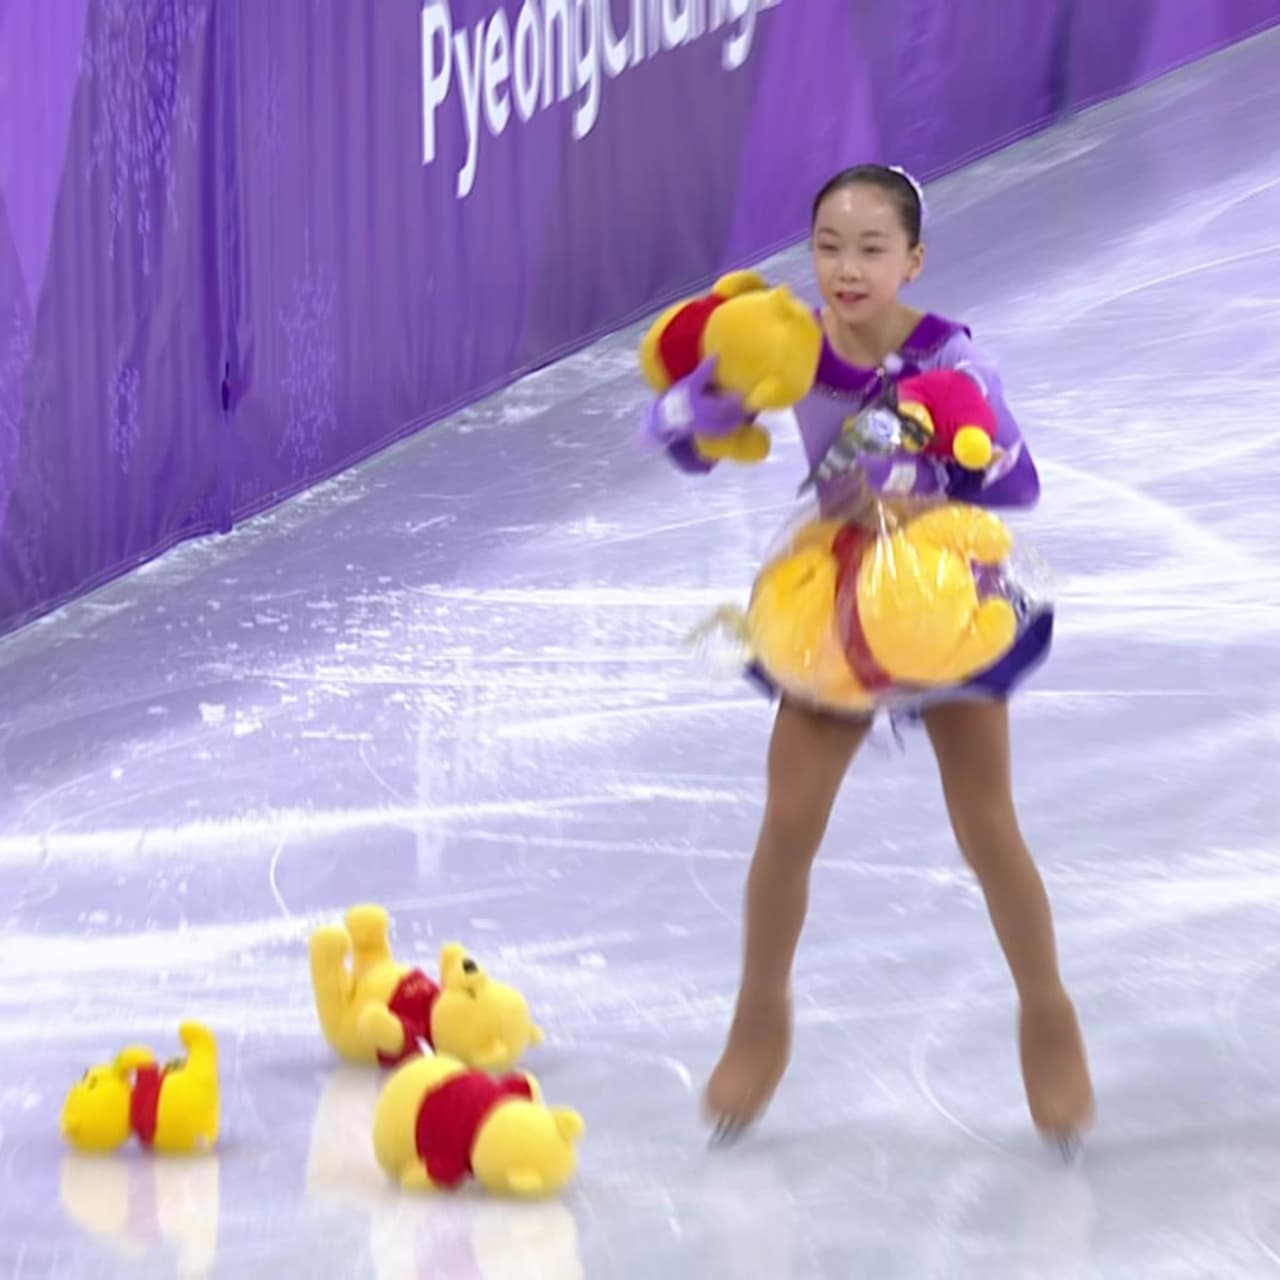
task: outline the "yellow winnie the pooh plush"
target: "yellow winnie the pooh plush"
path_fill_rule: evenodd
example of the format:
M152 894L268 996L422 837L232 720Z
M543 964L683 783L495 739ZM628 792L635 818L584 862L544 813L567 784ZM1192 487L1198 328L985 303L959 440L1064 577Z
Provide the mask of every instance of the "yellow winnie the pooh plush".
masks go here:
M508 1071L531 1046L542 1043L543 1033L533 1022L525 999L515 988L490 978L458 943L443 947L439 985L418 969L396 962L391 949L389 915L380 905L358 905L346 912L345 926L325 926L315 931L310 940L310 969L317 1012L326 1039L341 1056L353 1062L393 1066L422 1052L422 1045L487 1071Z
M192 1154L213 1149L218 1139L220 1116L217 1043L212 1032L201 1023L186 1020L179 1028L179 1036L187 1052L187 1058L161 1066L149 1048L134 1045L122 1050L113 1062L91 1067L66 1096L60 1122L64 1137L78 1152L105 1153L116 1150L135 1135L142 1146L167 1154Z
M752 655L770 679L791 695L831 709L866 712L892 687L923 690L959 684L998 662L1015 642L1018 623L1013 605L1000 595L982 596L974 566L997 566L1008 557L1014 543L1008 527L993 513L969 505L954 503L932 509L878 533L855 521L817 520L803 526L758 576L746 615L737 622Z
M401 1066L389 1079L374 1110L373 1145L378 1164L407 1191L454 1190L473 1177L491 1193L527 1198L554 1196L570 1181L577 1167L576 1144L586 1130L581 1116L571 1109L545 1106L535 1079L519 1074L496 1079L446 1057L418 1057Z
M768 432L751 419L759 412L791 408L812 390L822 350L822 331L814 313L784 286L770 288L764 279L753 272L736 272L720 279L709 294L672 306L653 323L642 343L639 357L643 374L656 392L663 393L696 371L706 360L714 360L714 384L717 390L740 398L745 411L743 424L727 435L696 435L695 446L704 459L756 463L769 456L771 444Z

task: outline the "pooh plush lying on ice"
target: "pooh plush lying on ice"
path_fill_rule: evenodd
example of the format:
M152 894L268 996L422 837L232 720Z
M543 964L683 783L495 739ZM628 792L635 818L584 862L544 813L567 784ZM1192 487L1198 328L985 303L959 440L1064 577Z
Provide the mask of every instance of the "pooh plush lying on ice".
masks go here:
M474 1068L499 1072L508 1070L544 1035L532 1021L526 1000L514 988L489 978L457 943L443 947L439 985L417 969L398 963L391 952L389 914L379 906L365 905L350 908L342 925L319 928L310 939L310 965L316 1008L326 1040L343 1057L353 1062L393 1066L421 1053L424 1045Z
M407 1191L455 1190L474 1177L487 1192L524 1198L553 1196L569 1183L577 1167L576 1144L586 1128L577 1111L544 1106L536 1080L524 1074L495 1079L446 1057L419 1057L398 1068L385 1087L376 1106L373 1127L373 1145L378 1164Z
M211 1031L196 1021L183 1022L178 1032L188 1057L162 1066L149 1049L138 1045L124 1049L112 1063L91 1067L66 1096L60 1123L64 1137L78 1151L98 1154L112 1152L136 1135L141 1145L166 1154L191 1154L212 1149L218 1140L220 1113L217 1043Z

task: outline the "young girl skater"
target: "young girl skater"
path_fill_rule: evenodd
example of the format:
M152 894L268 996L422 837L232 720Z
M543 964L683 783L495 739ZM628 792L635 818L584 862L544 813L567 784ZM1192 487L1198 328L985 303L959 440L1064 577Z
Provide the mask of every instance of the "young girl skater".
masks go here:
M865 461L863 476L897 495L935 493L989 507L1030 507L1039 499L1038 474L1003 397L996 369L975 348L964 326L905 306L897 294L922 271L924 203L920 186L902 170L867 164L838 174L819 193L813 206L813 247L825 341L815 389L795 410L812 473L851 418L896 379L936 369L964 369L976 379L998 415L997 461L982 475L912 455ZM1040 875L1021 834L1012 793L1008 696L1045 656L1051 642L1052 614L1046 610L1027 627L1008 656L947 700L922 706L920 714L937 758L943 791L958 844L980 883L1018 995L1021 1067L1031 1116L1038 1130L1068 1147L1075 1143L1092 1118L1093 1097L1082 1034L1059 969L1051 910ZM789 1059L792 1024L791 972L808 902L810 872L840 786L870 727L870 720L835 717L783 697L768 752L768 802L746 886L744 963L736 1009L725 1050L708 1083L705 1104L720 1138L729 1138L759 1116L778 1087ZM713 390L705 366L651 405L647 431L685 471L708 471L692 436L724 433L742 422L742 409Z

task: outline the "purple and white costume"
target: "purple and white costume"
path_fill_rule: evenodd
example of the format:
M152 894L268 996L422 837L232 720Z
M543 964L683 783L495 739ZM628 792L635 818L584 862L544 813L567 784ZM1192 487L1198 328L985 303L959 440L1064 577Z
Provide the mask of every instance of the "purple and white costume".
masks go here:
M887 458L869 458L860 469L863 478L889 496L941 497L993 509L1031 508L1038 500L1040 487L1036 467L1004 398L998 371L977 349L966 327L929 313L922 318L897 354L876 370L847 364L825 339L814 388L794 409L811 472L815 472L852 419L881 396L889 383L932 370L959 369L975 377L996 413L998 458L985 473L970 472L955 464L903 452ZM650 407L647 433L684 472L707 473L715 466L701 457L693 441L693 434L717 434L742 421L710 387L710 370L705 367L658 399ZM1006 698L1046 658L1052 642L1053 612L1049 605L1037 601L1025 618L1014 646L998 663L944 696ZM817 480L817 497L823 512L836 510L859 477L847 474ZM773 697L778 693L761 668L751 667L747 675Z

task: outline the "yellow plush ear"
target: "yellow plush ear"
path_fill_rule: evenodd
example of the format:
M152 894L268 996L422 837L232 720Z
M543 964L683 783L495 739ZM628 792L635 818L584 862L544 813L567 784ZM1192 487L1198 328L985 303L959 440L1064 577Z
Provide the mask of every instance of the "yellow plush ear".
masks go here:
M144 1046L128 1046L118 1054L113 1065L115 1072L121 1076L126 1076L141 1067L154 1064L156 1060L152 1051Z
M448 943L442 948L440 963L441 985L447 985L453 980L461 975L462 966L467 956L466 950L460 943Z
M687 303L678 303L664 311L651 326L641 343L640 352L640 362L642 373L653 389L659 392L665 391L672 385L659 354L659 344L666 329L674 317Z
M726 298L738 297L743 294L767 290L769 284L760 274L750 271L740 271L727 274L719 279L715 284L712 291L716 295Z

